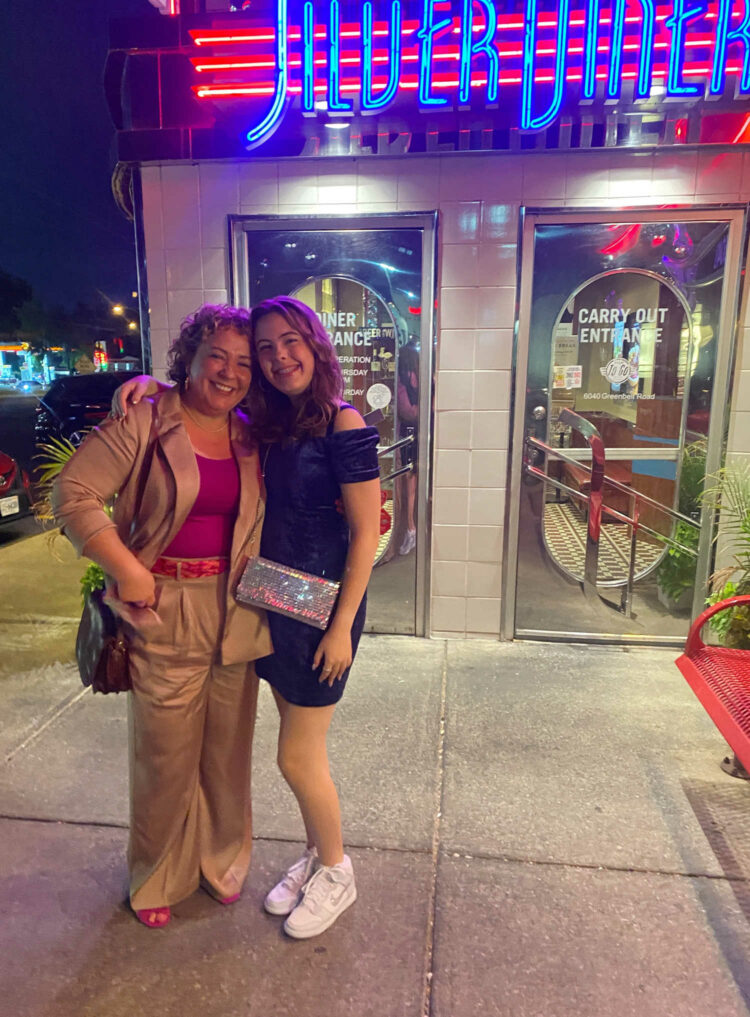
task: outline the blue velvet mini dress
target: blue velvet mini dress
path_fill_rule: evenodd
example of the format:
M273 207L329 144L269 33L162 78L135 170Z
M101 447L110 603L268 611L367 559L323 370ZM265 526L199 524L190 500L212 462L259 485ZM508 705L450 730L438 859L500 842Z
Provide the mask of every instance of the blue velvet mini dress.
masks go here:
M379 476L377 453L378 431L372 427L333 432L330 424L328 434L261 447L267 498L260 553L263 557L334 580L342 579L349 541L349 532L346 520L336 503L341 497L341 485L369 481ZM349 670L331 686L319 681L322 665L313 671L313 658L323 633L317 628L273 612L267 612L275 654L254 661L258 675L269 682L289 703L302 706L326 706L337 702L343 694ZM366 594L356 614L351 631L353 656L364 627L366 610Z

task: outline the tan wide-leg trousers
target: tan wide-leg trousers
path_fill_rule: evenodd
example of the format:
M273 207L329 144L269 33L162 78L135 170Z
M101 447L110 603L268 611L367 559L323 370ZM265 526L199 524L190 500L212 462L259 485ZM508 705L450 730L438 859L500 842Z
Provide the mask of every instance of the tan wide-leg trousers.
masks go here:
M223 626L227 574L180 581L157 576L157 609L162 625L148 625L148 631L129 629L132 691L129 697L129 731L131 818L128 854L131 906L136 909L171 905L191 895L202 881L214 896L225 897L240 892L249 867L251 846L250 760L259 685L252 664L221 665L217 661Z

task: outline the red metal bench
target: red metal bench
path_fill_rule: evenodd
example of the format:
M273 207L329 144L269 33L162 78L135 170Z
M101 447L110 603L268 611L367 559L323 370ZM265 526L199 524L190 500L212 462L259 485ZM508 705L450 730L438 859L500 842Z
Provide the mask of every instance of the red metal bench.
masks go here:
M701 629L715 614L739 605L750 605L750 595L732 597L711 606L698 617L691 626L684 652L676 662L687 681L742 765L750 772L750 650L705 645L701 638Z

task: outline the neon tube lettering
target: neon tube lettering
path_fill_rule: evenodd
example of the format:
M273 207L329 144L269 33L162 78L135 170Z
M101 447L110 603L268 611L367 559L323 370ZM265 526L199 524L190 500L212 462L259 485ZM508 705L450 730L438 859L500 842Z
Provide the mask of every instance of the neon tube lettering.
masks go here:
M401 7L400 0L393 0L391 7L391 17L389 47L389 78L385 89L376 98L373 94L373 5L369 0L363 4L363 22L362 33L363 63L361 107L364 112L376 111L385 107L392 102L397 92L400 78L401 62Z
M465 105L469 101L471 82L471 62L474 54L482 53L486 55L488 64L487 85L487 101L491 104L497 101L499 78L499 56L493 42L497 24L497 15L493 4L486 0L474 0L484 11L486 23L485 29L476 40L472 41L473 17L473 0L463 0L463 14L461 24L459 102Z
M750 3L747 3L743 20L735 29L731 29L731 23L733 0L719 0L717 20L716 38L711 79L709 89L711 95L718 95L723 92L726 73L726 54L728 42L744 42L745 54L742 74L738 87L741 92L750 92Z
M314 109L314 83L315 77L314 54L314 6L311 0L307 0L303 6L302 48L303 70L303 88L301 104L304 113L311 113Z
M684 49L686 29L686 22L705 12L705 4L703 0L698 5L685 9L685 0L673 0L673 15L666 20L665 24L672 34L672 42L669 55L669 65L667 83L667 94L671 96L699 96L703 90L702 86L686 84L682 81L681 71L684 60Z
M653 62L653 43L656 11L653 0L638 0L643 12L641 23L641 41L639 57L639 70L634 94L636 99L647 97L650 93ZM626 0L613 0L612 15L612 26L610 36L610 63L607 90L607 98L619 98L621 93L625 14L626 14Z
M540 130L552 123L558 115L562 104L565 81L565 68L567 44L569 0L559 0L557 8L557 32L553 96L546 111L535 116L533 114L533 103L535 83L537 0L526 0L524 36L521 108L521 130Z
M275 84L274 97L271 107L264 119L256 126L247 132L246 137L249 148L259 143L272 133L281 119L287 92L288 78L287 52L288 38L288 17L287 0L277 0Z
M416 35L420 39L419 102L421 106L430 107L440 107L448 105L448 99L444 97L433 96L430 91L432 72L433 48L433 38L453 23L450 17L434 23L434 8L436 0L424 0L422 25Z
M619 98L621 91L625 11L626 3L622 0L613 0L611 14L610 53L609 73L607 83L607 98Z
M342 100L340 93L340 6L339 0L331 0L329 11L329 60L328 105L329 111L344 112L352 112L352 106L350 102Z
M583 71L581 93L583 99L591 99L595 96L596 84L596 74L598 35L598 26L600 10L600 0L588 0L584 46Z

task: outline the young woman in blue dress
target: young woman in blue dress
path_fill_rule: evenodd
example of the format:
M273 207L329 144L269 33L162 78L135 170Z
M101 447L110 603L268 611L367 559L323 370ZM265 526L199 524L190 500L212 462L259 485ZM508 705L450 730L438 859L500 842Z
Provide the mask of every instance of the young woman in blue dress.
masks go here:
M252 311L252 378L247 398L253 430L258 440L267 499L260 554L275 561L342 582L334 613L325 633L293 619L268 613L275 654L256 661L257 673L270 684L279 713L278 764L299 805L306 832L306 850L265 897L264 906L269 913L286 916L284 931L293 938L310 938L326 930L357 897L350 857L344 853L338 795L330 774L326 741L336 702L341 698L364 625L367 587L379 539L380 495L376 450L378 435L355 409L342 401L343 379L334 348L315 312L294 298L281 296L261 302ZM134 403L148 390L144 382L121 389L120 406L128 395Z

